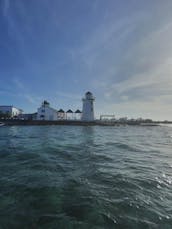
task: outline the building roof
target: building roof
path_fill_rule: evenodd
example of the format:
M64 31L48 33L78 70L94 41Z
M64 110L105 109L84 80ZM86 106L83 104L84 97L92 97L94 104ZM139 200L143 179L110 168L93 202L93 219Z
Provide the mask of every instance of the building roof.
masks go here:
M74 112L77 113L83 113L78 109Z
M9 105L0 105L0 107L13 107L15 106Z
M61 109L57 111L60 113L65 113L63 109Z
M22 112L23 112L23 110L12 105L0 105L0 108L5 107L9 107L14 108Z
M74 112L70 109L65 113L72 113Z

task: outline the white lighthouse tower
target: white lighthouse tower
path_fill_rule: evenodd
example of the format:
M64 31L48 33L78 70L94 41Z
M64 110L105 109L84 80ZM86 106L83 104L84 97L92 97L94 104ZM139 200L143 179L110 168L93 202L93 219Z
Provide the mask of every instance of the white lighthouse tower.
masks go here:
M93 103L95 99L93 96L94 95L90 92L86 92L85 95L86 96L82 99L83 103L82 116L82 120L85 121L94 121L94 107Z

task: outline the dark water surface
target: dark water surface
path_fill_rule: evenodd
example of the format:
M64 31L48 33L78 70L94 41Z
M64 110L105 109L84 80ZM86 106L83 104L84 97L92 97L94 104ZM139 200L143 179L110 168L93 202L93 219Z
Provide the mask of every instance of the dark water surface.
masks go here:
M19 229L70 228L98 228L121 228L142 229L153 228L172 229L172 127L85 127L63 126L35 126L25 127L14 126L12 127L0 127L0 228L5 229Z

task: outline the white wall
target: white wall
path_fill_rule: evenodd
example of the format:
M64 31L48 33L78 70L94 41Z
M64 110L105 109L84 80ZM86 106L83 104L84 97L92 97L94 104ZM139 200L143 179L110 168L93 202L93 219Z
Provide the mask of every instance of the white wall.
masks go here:
M41 106L39 109L38 107L37 120L57 120L57 111L54 109L48 106ZM43 116L45 117L40 117Z
M0 106L0 111L5 114L10 113L8 114L12 117L17 116L23 112L19 109L12 106Z
M94 98L91 93L91 95L89 95L85 94L85 98L83 98L83 105L82 116L82 120L85 121L93 121L94 119L94 106L93 101L94 103Z
M22 113L21 110L18 109L14 107L12 107L12 117L17 116Z

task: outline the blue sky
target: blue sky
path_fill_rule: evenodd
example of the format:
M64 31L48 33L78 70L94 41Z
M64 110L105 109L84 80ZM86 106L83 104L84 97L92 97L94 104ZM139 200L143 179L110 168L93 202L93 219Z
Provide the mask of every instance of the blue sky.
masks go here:
M172 119L172 0L166 0L74 0L0 0L0 105L14 105L21 108L26 112L35 112L38 107L44 99L48 100L54 108L73 109L82 109L82 103L81 99L86 91L92 91L96 98L95 109L97 117L101 114L113 114L117 116L140 117L158 119Z

